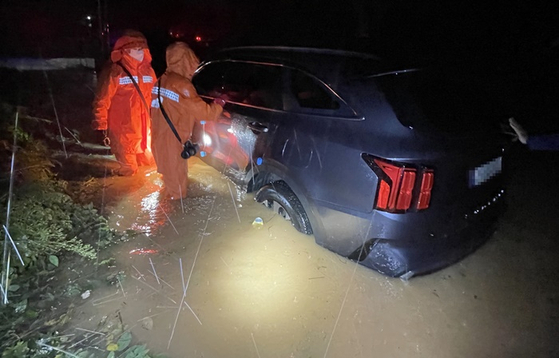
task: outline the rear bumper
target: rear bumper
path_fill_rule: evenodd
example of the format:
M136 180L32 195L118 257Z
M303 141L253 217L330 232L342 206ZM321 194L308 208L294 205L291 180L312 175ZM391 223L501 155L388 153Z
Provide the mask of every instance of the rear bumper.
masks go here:
M419 214L393 214L374 212L369 216L360 217L331 209L320 209L322 229L314 234L318 244L389 276L397 277L404 274L417 275L429 273L446 267L462 259L485 243L494 232L495 225L504 208L504 193L500 190L488 203L458 215L425 215Z
M457 231L446 237L423 237L413 241L374 239L366 243L366 256L361 258L360 264L374 269L386 275L397 277L408 273L413 276L429 273L446 267L462 259L484 244L493 233L496 221L485 218L476 223L472 223L465 228Z

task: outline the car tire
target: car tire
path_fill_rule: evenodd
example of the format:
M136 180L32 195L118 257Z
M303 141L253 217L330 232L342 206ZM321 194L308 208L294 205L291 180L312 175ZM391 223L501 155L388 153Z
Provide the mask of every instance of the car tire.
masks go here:
M285 182L281 181L277 181L273 183L265 185L259 189L255 196L255 200L260 203L262 203L268 208L273 209L287 220L291 221L291 223L298 231L309 235L313 233L308 217L301 203L297 197Z

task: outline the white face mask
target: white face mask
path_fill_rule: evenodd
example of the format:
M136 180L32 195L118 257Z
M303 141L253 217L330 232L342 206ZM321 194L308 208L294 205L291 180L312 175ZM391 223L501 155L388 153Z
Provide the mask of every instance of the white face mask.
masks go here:
M127 49L129 50L125 50L130 54L131 57L140 62L142 62L144 58L144 53L143 49Z

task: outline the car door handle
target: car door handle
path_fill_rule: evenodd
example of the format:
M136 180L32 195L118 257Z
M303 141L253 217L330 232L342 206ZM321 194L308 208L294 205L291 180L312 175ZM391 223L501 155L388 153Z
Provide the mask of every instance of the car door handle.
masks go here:
M261 123L254 121L255 122L250 122L248 123L248 127L254 132L257 134L258 133L262 132L267 133L268 131L268 127L265 125Z

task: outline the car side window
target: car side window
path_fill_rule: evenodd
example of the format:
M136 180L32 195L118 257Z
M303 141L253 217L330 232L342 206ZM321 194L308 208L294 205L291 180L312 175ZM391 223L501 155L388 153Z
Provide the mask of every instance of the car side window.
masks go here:
M199 94L215 97L222 96L226 96L229 101L237 103L272 109L283 110L282 95L282 68L278 66L264 65L244 62L226 61L206 65L196 74L193 80Z
M310 76L301 71L295 70L291 74L291 91L297 102L302 109L317 109L336 110L340 108L340 104L320 83Z
M276 66L249 64L243 64L242 72L239 72L239 80L244 82L247 95L243 101L243 103L260 107L281 110L283 109L282 96L282 72L281 67Z
M197 71L193 77L192 81L199 95L212 96L217 97L215 94L220 92L223 87L224 80L226 72L225 64L219 63L212 63L204 66Z

